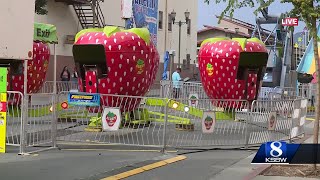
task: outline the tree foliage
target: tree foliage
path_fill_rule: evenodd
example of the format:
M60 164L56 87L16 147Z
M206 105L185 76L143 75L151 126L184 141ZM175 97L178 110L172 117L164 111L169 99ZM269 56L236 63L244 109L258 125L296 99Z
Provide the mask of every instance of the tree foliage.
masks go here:
M48 12L46 8L47 4L47 0L35 0L35 13L41 15L46 15Z
M293 5L293 9L289 12L286 13L286 16L297 17L304 21L309 29L311 28L311 24L312 18L319 18L320 16L320 3L319 5L320 0L281 0L281 3L290 3ZM209 4L214 2L218 4L218 3L227 2L227 6L221 14L219 20L220 21L223 17L223 16L228 14L232 17L234 13L235 9L246 7L256 8L254 12L256 15L262 10L271 5L276 0L266 0L266 2L263 0L204 0L204 2Z
M318 144L319 130L320 108L320 66L318 50L318 45L319 39L317 35L317 20L320 16L320 0L281 0L281 3L290 3L293 5L293 9L285 14L285 16L290 17L296 17L305 22L306 25L310 32L310 34L313 39L312 44L313 42L314 55L316 67L317 90L316 99L316 114L314 123L313 136L313 143ZM235 10L239 8L246 7L256 8L254 12L256 14L267 7L268 7L276 0L266 0L266 2L263 0L203 0L208 4L213 2L213 1L217 4L223 2L228 2L227 6L221 14L219 18L219 24L223 16L227 14L232 17ZM317 154L318 150L316 148L315 153L315 161L317 158ZM314 165L314 169L316 169L316 162Z

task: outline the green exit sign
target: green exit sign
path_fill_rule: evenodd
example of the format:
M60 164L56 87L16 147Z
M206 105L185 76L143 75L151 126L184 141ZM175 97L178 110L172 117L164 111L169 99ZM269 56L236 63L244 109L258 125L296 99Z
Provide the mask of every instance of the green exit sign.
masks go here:
M7 92L7 72L8 72L7 68L3 67L1 67L0 70L0 92Z

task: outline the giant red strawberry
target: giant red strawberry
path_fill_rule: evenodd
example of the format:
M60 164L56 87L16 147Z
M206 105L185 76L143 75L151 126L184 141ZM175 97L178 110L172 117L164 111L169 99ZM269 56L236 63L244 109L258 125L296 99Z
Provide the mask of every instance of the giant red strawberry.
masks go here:
M50 52L48 44L40 42L33 42L33 59L28 62L27 73L28 73L27 90L28 93L37 93L41 88L44 82L49 64ZM18 91L23 93L24 89L24 61L17 61L11 64L8 70L7 82L7 89L13 91ZM21 104L21 99L17 95L14 97L10 97L9 102L13 104Z
M127 30L122 30L116 27L108 26L102 29L87 29L79 32L76 37L75 43L76 45L91 44L102 44L105 49L107 73L107 77L103 77L97 78L97 82L95 82L96 72L89 71L82 74L86 77L81 77L80 81L80 89L85 89L81 80L86 80L86 82L91 82L92 86L86 86L85 91L89 93L93 93L98 92L102 94L107 94L131 96L144 96L149 89L156 77L159 63L159 55L155 47L150 39L150 34L147 28L135 28ZM121 110L132 110L138 105L141 99L128 98L120 100L119 97L108 96L110 97L103 99L102 103L107 106L121 107Z
M267 60L267 50L264 44L256 38L247 39L241 38L230 39L226 38L212 38L206 40L203 42L199 51L199 68L204 89L207 95L212 99L229 99L252 100L256 99L257 92L260 87L260 77L257 75L262 72L262 68L266 66ZM251 57L253 62L250 64L259 64L259 67L250 68L246 67L245 63L248 63L248 59L242 59L241 68L240 67L240 56L242 52L248 53L252 53ZM263 54L263 56L257 56L257 54ZM248 73L244 73L246 68Z

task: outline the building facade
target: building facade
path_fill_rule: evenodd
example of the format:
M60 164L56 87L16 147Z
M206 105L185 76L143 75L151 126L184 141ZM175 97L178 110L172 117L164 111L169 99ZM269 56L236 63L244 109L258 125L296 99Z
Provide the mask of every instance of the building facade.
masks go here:
M164 55L166 50L175 50L177 55L179 51L179 30L178 21L180 20L185 21L185 17L184 12L186 11L190 12L190 23L181 26L181 45L180 49L181 59L181 66L184 63L186 71L184 71L183 76L193 76L188 70L194 63L196 59L197 47L197 26L198 2L193 0L186 0L181 3L180 1L172 0L158 0L157 37L157 48L160 55L160 65L157 80L161 80L163 69ZM57 62L57 80L59 80L59 76L64 66L68 66L72 71L74 64L72 53L72 40L76 33L83 29L79 17L75 12L75 8L69 2L73 0L48 0L47 9L49 14L45 15L35 15L35 22L52 24L56 26L59 40L59 44L56 46ZM122 17L121 4L122 0L107 0L109 1L100 2L99 4L102 16L106 25L113 25L123 27L125 26L125 21ZM51 58L47 76L47 81L51 81L53 78L53 58ZM175 24L173 24L169 15L172 11L176 12ZM178 55L175 58L175 67L178 62ZM51 46L51 53L53 56L53 46Z

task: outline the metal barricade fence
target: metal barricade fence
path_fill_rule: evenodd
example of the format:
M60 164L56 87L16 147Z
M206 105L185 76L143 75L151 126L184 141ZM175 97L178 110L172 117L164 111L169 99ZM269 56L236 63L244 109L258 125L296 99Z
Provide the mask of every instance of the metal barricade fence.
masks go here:
M199 97L196 99L206 99L208 98L205 92L201 83L187 82L181 82L177 85L173 84L173 82L171 81L161 81L161 85L162 89L163 97L171 98L176 99L187 99L191 96L194 95Z
M93 107L89 108L83 106L71 105L66 109L59 108L57 130L57 140L64 143L77 142L131 145L138 146L169 147L184 148L222 146L244 146L261 144L267 141L282 140L288 140L303 133L303 124L299 125L298 130L294 130L295 125L301 115L292 115L297 107L301 113L301 100L291 100L255 101L251 104L244 100L240 100L182 99L177 100L162 98L142 97L138 97L115 95L101 95L102 107ZM121 124L119 130L109 131L104 131L102 123L109 120L103 118L101 113L104 108L120 108ZM63 92L59 94L59 103L67 102L67 93Z
M197 147L203 147L203 148L215 146L226 146L230 145L237 146L245 146L246 144L247 130L246 132L247 120L246 122L248 112L242 110L249 109L249 104L247 101L237 100L221 100L199 99L194 103L190 102L195 100L186 99L184 100L178 99L180 100L171 100L168 105L168 118L166 139L167 146L172 147L190 148ZM240 113L245 117L244 120L237 119L237 113Z
M26 106L26 109L22 108L23 110L23 117L21 135L23 136L22 140L20 153L27 153L33 151L39 151L39 149L36 150L34 147L40 148L40 151L44 149L54 147L55 145L55 125L56 127L54 112L54 98L57 96L53 94L38 93L40 94L27 94L23 100L28 101L23 104Z
M162 97L162 93L161 90L162 92L161 84L159 83L156 83L152 84L152 85L149 90L146 94L145 96L148 97Z
M7 145L16 146L20 146L21 139L19 138L21 137L22 119L21 106L23 103L23 95L21 92L13 91L8 91L7 94L7 98L6 109L7 115L6 119L7 123L6 132L6 143ZM2 107L0 108L5 108L3 107Z
M283 100L256 100L251 104L247 101L241 100L189 99L176 99L114 95L101 95L102 107L88 107L70 104L66 109L62 108L61 104L68 101L68 92L60 92L57 97L58 101L54 106L55 95L51 94L29 94L24 99L28 100L27 121L22 121L21 110L16 112L9 109L14 107L8 106L8 112L15 112L17 117L13 116L8 121L7 144L20 145L24 148L37 146L48 146L53 147L56 141L65 143L76 142L148 146L163 148L169 147L182 148L222 146L245 146L261 144L267 141L286 140L296 137L304 133L304 122L306 117L307 99ZM120 110L121 122L119 129L112 131L103 130L103 122L114 124L110 119L103 119L101 114L105 108ZM56 117L52 111L52 107L56 107L57 111ZM18 93L23 101L21 93L13 91L12 96ZM20 138L25 140L19 142Z
M73 81L57 81L56 84L57 88L57 92L67 91L72 90L78 90L78 83ZM42 87L39 91L38 93L53 93L53 88L54 82L52 81L45 81Z
M89 108L82 106L69 105L68 109L62 109L58 111L57 141L74 142L88 142L112 144L118 144L142 146L154 146L159 147L163 145L163 136L166 119L165 106L166 108L167 99L160 98L123 96L119 95L101 95L101 101L103 105L102 107L93 107ZM102 131L102 123L107 120L101 118L103 108L120 108L122 121L120 128L116 131ZM59 94L58 102L62 102L67 101L67 95L64 91ZM112 123L109 120L108 123Z
M294 104L295 100L275 100L261 101L257 100L252 103L248 125L249 136L249 140L248 144L260 144L268 141L287 140L291 138L292 120L292 114L294 110Z

